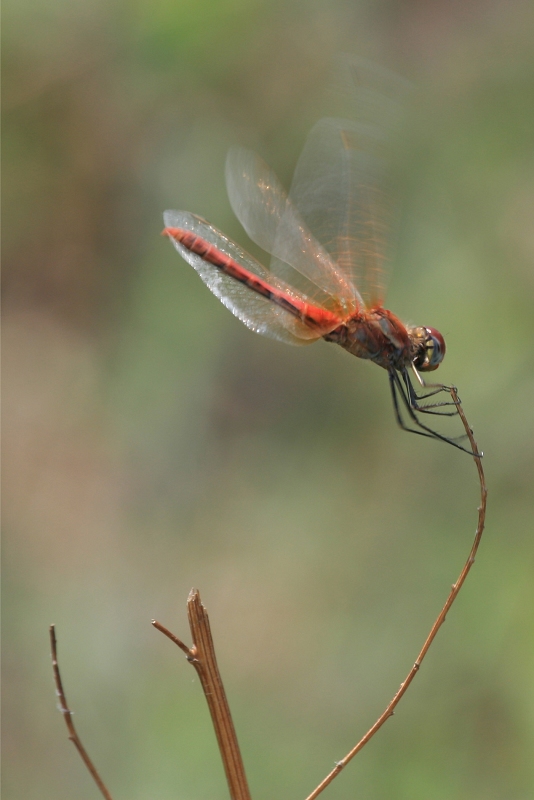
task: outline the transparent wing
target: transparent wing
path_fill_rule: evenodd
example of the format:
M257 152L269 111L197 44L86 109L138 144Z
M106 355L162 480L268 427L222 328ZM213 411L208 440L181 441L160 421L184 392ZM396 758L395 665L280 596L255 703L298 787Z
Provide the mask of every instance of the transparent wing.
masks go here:
M336 58L334 77L334 81L339 109L335 115L366 124L373 125L394 136L402 124L409 97L414 91L413 85L405 79L381 66L363 58L347 54L342 54Z
M384 155L386 139L381 129L375 126L334 118L323 118L312 128L296 167L289 196L291 201L298 209L305 224L320 242L348 283L356 286L366 305L370 307L382 304L385 292L388 231L391 223L392 212L385 180L386 173Z
M226 274L216 267L172 238L173 244L182 257L195 269L208 287L233 314L252 330L263 335L296 345L306 344L316 340L334 328L337 323L333 324L321 331L311 328L283 308L253 291L245 284ZM248 271L254 273L290 299L310 304L312 299L290 287L274 275L238 245L204 220L189 212L179 211L165 211L164 218L166 227L190 230Z
M252 240L274 257L271 263L271 271L290 285L304 291L306 295L330 310L334 310L344 318L350 316L362 302L355 287L312 234L294 204L289 200L285 191L272 170L253 152L244 148L232 148L228 154L226 166L226 180L229 199L235 214Z

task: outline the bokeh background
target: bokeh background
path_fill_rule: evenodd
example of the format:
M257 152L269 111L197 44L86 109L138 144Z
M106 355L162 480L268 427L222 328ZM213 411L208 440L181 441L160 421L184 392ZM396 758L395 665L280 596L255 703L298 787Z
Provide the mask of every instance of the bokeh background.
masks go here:
M154 616L189 641L184 602L191 586L199 587L208 610L254 798L304 798L375 720L408 670L469 550L475 527L478 492L474 463L453 448L403 433L394 424L385 372L325 343L296 349L254 335L226 311L160 235L164 208L184 208L202 215L257 254L231 213L224 186L224 153L237 142L259 151L287 184L308 128L324 113L332 58L344 51L382 63L415 83L417 89L396 171L401 220L388 304L403 319L436 326L447 338L448 353L439 377L456 383L485 457L489 494L487 529L477 563L411 690L387 725L327 791L328 798L528 800L534 789L533 525L534 431L534 8L529 0L514 2L159 0L133 2L8 0L4 12L4 794L6 800L97 796L56 711L48 649L48 624L56 622L65 687L80 734L115 798L226 798L227 790L201 688L180 652L149 626Z

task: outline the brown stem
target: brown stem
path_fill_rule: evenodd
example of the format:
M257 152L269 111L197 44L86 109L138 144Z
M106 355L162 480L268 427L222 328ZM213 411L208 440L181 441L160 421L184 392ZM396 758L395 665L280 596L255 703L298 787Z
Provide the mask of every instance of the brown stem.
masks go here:
M190 648L157 621L151 623L169 638L186 653L187 660L194 666L199 676L204 694L208 704L220 751L232 800L250 800L250 794L230 710L217 664L207 611L201 602L198 590L191 590L188 599L188 618L194 645Z
M458 594L474 562L484 528L485 522L487 491L480 453L462 407L455 387L450 387L449 391L456 406L472 448L473 456L478 472L481 500L478 510L478 522L473 543L467 559L457 580L453 585L445 603L434 623L415 662L404 681L384 711L373 725L341 761L337 761L334 768L305 800L313 800L325 789L352 759L369 741L393 713L396 707L412 682L438 631L445 620L447 614Z
M57 657L57 642L55 634L55 626L51 625L49 629L50 634L51 652L54 677L56 688L56 693L59 699L59 709L63 715L69 734L69 740L73 742L92 777L102 794L106 800L112 800L111 795L104 784L81 742L75 729L72 719L72 713L68 706L61 679Z

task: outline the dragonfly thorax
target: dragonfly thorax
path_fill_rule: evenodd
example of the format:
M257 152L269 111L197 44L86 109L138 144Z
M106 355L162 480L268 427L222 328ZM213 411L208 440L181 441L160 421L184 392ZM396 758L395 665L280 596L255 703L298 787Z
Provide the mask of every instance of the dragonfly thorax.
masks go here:
M333 341L357 357L371 360L386 369L402 369L414 359L415 353L413 344L407 328L392 312L380 307L368 311L358 312L345 323L324 337L328 341Z
M358 312L345 323L324 337L328 341L335 342L352 354L359 358L368 359L388 370L403 370L412 363L419 371L430 371L436 369L444 358L446 348L443 337L436 329L428 327L407 327L389 310L380 307L369 311Z

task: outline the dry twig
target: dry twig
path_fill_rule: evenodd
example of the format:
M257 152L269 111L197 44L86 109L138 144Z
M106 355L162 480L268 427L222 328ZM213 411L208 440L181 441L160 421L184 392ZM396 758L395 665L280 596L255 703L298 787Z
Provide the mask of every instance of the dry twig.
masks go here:
M151 623L182 649L188 660L197 671L208 704L222 759L232 800L250 800L250 794L230 710L217 664L207 611L201 602L198 590L193 589L188 596L188 618L194 645L190 648L156 620Z
M481 501L478 510L478 522L473 543L469 555L457 580L452 586L450 593L443 607L435 621L417 658L407 676L386 708L374 724L344 758L337 762L334 768L305 800L314 800L324 790L353 758L369 741L382 726L393 714L396 707L412 682L438 631L445 620L447 614L458 594L474 562L484 528L485 522L487 491L480 453L462 407L455 387L449 387L451 397L456 406L472 448L473 456L478 472Z
M157 621L153 620L152 624L180 648L197 671L210 712L222 759L232 800L251 800L243 763L228 703L217 664L208 616L197 590L191 590L188 600L188 618L193 641L192 648L188 646ZM484 528L487 492L481 456L454 387L450 387L449 391L463 424L473 452L479 480L481 501L478 510L478 522L473 543L469 555L457 580L453 585L445 603L434 623L415 662L397 692L374 724L305 800L315 800L393 714L396 707L408 689L460 590L474 562ZM111 796L82 745L72 722L72 713L68 707L60 675L57 659L57 647L54 624L50 630L53 669L60 709L63 714L69 733L69 739L73 742L105 799L111 800Z
M56 693L59 699L59 709L63 715L69 734L69 740L73 742L81 757L95 782L106 800L112 800L110 793L104 784L96 768L89 757L79 738L74 726L72 719L72 711L69 709L62 683L57 657L57 642L55 632L55 626L52 624L49 629L53 670L56 689Z

